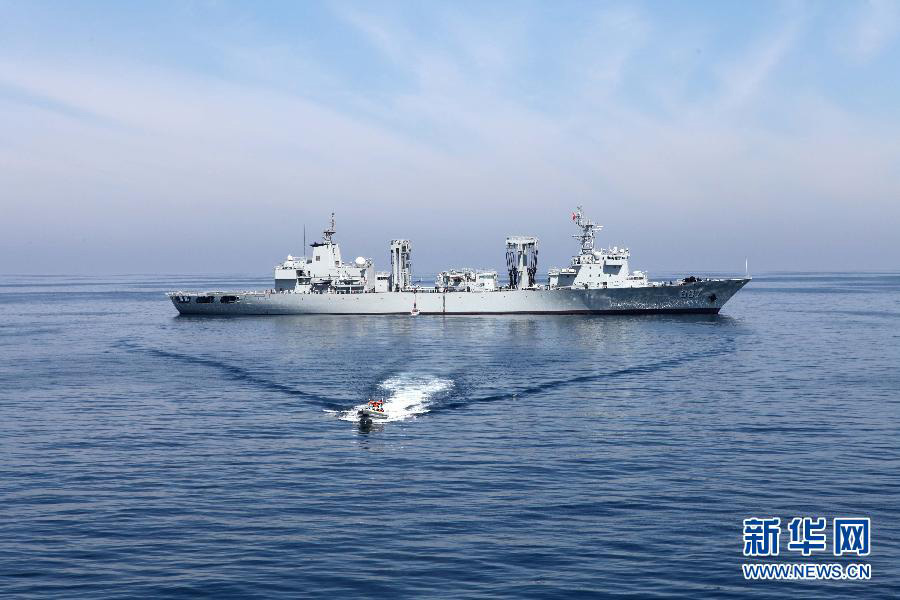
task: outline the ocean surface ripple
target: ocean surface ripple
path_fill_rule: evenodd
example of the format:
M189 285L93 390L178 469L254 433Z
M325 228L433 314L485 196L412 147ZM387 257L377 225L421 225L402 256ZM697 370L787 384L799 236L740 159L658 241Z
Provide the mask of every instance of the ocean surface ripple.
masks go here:
M190 287L267 287L266 279L228 276L0 277L0 594L22 598L218 597L418 597L541 598L625 596L678 598L899 597L900 586L900 274L786 273L757 277L716 316L275 317L179 318L162 291ZM872 582L778 583L743 581L741 521L751 516L872 517ZM356 423L356 410L373 398L384 402L387 418L362 431ZM848 562L829 554L806 559L783 552L783 561Z

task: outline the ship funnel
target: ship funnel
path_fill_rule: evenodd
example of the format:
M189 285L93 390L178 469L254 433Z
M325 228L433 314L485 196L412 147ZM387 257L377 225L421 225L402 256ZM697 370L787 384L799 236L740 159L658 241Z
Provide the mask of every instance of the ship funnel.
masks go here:
M537 269L538 247L538 239L530 236L511 236L506 239L506 254L510 288L519 289L534 287Z
M390 248L391 252L391 266L390 291L402 291L411 287L411 242L408 240L392 240Z

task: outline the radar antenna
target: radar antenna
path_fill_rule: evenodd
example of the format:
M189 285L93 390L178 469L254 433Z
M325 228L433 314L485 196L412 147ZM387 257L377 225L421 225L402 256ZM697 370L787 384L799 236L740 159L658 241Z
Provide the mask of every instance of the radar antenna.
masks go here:
M335 226L335 214L333 211L331 214L330 226L323 231L324 238L329 245L332 244L332 236L336 233Z
M582 254L591 254L594 250L595 230L599 231L602 227L585 218L583 214L583 207L579 205L576 211L572 215L572 219L575 223L583 232L573 235L574 238L580 241Z

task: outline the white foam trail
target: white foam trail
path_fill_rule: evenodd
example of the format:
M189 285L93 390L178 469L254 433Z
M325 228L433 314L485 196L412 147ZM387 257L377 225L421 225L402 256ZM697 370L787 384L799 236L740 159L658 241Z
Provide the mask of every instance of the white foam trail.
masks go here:
M453 384L451 380L427 376L399 375L380 383L378 387L383 394L377 394L375 399L383 399L383 407L387 418L375 421L382 423L409 419L428 412L435 396L451 388ZM367 402L358 405L350 410L336 413L340 419L354 422L358 420L358 410L366 406Z

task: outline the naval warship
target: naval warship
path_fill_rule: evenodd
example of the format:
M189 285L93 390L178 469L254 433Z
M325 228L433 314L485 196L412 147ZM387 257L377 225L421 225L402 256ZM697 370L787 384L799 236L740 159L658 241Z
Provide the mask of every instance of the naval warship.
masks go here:
M311 256L296 257L291 255L274 269L274 288L252 291L178 291L166 293L180 314L223 315L333 314L348 315L369 315L592 314L718 313L725 303L750 280L749 275L742 278L715 279L690 276L674 281L650 281L647 272L629 269L629 248L595 248L595 233L602 228L585 217L580 206L572 215L581 248L568 267L549 269L546 284L537 282L538 238L531 236L511 236L506 238L507 283L499 284L497 270L451 269L439 273L433 286L414 285L411 275L412 242L403 238L390 242L390 272L376 271L373 259L361 257L345 264L338 244L333 213L321 240L310 244Z

